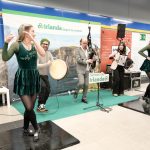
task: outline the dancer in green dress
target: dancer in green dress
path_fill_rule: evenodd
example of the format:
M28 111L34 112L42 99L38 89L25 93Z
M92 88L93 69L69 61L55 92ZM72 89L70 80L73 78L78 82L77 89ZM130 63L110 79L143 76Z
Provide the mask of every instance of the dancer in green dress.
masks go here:
M14 84L14 93L18 94L21 99L25 108L24 117L24 132L23 130L24 135L34 136L34 141L38 141L39 139L39 128L37 123L36 116L34 110L34 105L36 100L37 94L38 93L39 93L40 88L39 77L39 73L37 69L37 51L41 56L45 56L45 52L38 42L34 39L35 35L34 29L32 25L28 24L24 24L19 27L18 32L18 38L16 42L12 43L9 49L8 48L8 43L15 37L11 34L7 36L6 36L2 54L2 58L4 61L8 61L15 53L17 59L18 65L18 69L15 75ZM30 121L35 131L33 133L33 131L29 129L29 125Z
M145 71L145 72L147 75L149 79L149 83L150 81L150 44L146 46L139 51L139 54L146 58L143 63L141 67L140 68L141 71ZM150 99L150 84L149 84L146 89L146 91L144 95L143 99L147 100L147 98ZM147 55L143 52L147 51Z

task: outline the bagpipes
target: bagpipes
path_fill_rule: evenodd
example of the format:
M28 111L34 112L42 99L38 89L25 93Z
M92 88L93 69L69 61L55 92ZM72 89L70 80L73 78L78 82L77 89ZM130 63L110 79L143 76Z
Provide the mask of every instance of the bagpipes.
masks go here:
M91 28L92 27L88 26L89 32L87 36L88 44L89 51L88 52L88 57L89 59L93 59L94 55L96 55L96 54L95 50L92 48L91 35ZM90 64L90 70L95 68L96 66L96 60L93 60L93 63Z

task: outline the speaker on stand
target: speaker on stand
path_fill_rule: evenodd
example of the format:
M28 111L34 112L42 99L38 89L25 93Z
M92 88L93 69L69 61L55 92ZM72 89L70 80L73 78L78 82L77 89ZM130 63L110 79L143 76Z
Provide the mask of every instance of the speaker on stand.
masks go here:
M119 39L123 39L125 36L125 32L126 24L118 24L117 31L117 37L115 38Z

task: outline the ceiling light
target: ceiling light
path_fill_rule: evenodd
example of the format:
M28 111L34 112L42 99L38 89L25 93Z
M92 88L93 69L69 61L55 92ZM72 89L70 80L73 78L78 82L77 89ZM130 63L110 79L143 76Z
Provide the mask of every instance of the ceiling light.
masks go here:
M107 17L99 15L93 14L86 14L91 17L96 17L105 18Z
M65 10L57 8L53 9L56 11L66 12L71 13L80 14L80 12L69 10Z
M133 21L120 19L114 18L112 19L115 21L117 21L128 24L131 23L133 23Z

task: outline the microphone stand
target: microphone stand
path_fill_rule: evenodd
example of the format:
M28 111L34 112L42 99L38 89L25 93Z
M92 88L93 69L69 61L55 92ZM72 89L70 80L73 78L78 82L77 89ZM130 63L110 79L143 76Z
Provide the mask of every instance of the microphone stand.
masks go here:
M101 105L100 102L100 92L99 94L100 87L100 83L97 83L97 88L98 86L97 93L97 99L96 106L99 107L100 109L101 110L108 113L113 109L110 108L104 108L102 103ZM89 107L83 108L84 110L95 107L95 106L91 106Z
M101 108L99 109L105 112L109 113L109 111L113 110L110 108L104 108L102 103L101 105L100 102L100 92L99 94L100 88L100 83L97 83L97 88L98 86L97 93L97 100L96 105L97 107ZM85 110L89 108L92 108L96 106L92 106L91 107L83 108Z
M113 110L110 108L104 108L102 103L101 105L99 101L101 100L99 99L100 95L99 93L100 87L100 83L97 83L98 89L97 99L96 106L98 107L103 111L109 113L109 111Z

